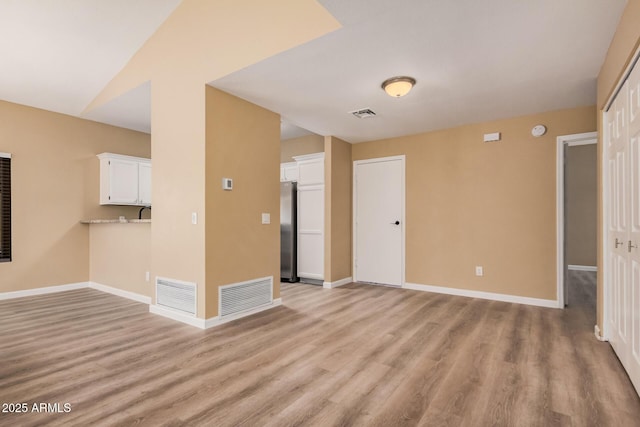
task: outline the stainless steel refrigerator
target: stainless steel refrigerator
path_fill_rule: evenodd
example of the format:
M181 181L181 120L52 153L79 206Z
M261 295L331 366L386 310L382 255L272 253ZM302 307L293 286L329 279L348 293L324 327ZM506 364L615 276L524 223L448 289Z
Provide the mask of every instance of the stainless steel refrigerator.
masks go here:
M292 282L297 282L299 279L297 275L297 182L281 182L280 199L281 245L281 281Z

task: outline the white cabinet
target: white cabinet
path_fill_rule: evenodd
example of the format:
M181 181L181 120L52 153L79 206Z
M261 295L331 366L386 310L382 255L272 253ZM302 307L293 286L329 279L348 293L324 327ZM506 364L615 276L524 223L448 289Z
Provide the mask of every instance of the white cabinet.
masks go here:
M100 205L126 205L151 206L151 163L150 159L127 156L110 153L103 153L98 155L100 162Z
M138 165L138 191L139 199L140 203L146 206L151 206L151 162L140 162Z
M324 279L324 181L324 153L294 157L297 165L298 195L298 275L302 278L320 280Z
M298 185L324 185L324 153L320 153L321 157L308 158L310 156L304 156L294 157L297 159L302 159L297 162L298 168Z
M290 162L288 163L282 163L280 167L280 182L293 181L298 181L298 166L296 162Z

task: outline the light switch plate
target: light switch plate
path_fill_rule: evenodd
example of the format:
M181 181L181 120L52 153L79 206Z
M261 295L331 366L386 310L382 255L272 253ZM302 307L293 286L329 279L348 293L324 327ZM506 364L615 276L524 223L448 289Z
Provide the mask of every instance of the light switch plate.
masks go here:
M483 267L481 266L476 266L475 268L475 272L476 276L483 276Z
M262 224L270 224L270 213L262 213Z
M196 212L192 212L191 217L191 221L193 225L196 225L197 223L197 214Z

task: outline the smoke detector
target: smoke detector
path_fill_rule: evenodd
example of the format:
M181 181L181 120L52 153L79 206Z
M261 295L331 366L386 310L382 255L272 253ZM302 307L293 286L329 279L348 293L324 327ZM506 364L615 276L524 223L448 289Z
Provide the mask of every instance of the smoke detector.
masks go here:
M372 110L368 108L364 108L366 109L362 109L350 112L350 113L359 118L366 118L375 117L376 113Z

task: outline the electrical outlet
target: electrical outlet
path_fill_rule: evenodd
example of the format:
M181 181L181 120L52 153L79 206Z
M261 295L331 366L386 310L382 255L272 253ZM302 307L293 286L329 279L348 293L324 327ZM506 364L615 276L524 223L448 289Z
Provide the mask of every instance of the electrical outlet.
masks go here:
M483 267L481 266L476 266L475 268L475 272L476 276L483 276Z

